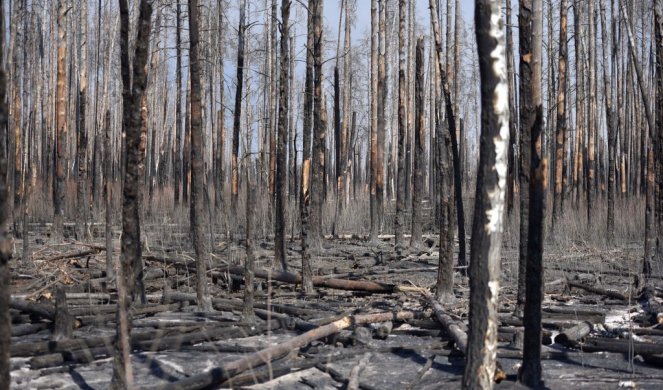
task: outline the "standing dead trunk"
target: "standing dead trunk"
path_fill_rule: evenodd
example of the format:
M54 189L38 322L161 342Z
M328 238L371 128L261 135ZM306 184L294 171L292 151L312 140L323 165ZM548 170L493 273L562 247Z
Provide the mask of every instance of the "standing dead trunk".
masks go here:
M656 74L656 106L655 117L656 125L655 132L650 130L650 132L655 133L658 153L657 164L658 188L659 192L663 191L661 184L663 180L663 158L660 154L663 149L663 0L656 0L654 6L655 20ZM663 227L661 219L663 211L659 209L656 220L656 251L660 257L663 244L661 237L663 234ZM646 226L649 233L650 240L649 247L649 253L646 252L645 261L643 268L644 273L648 276L651 271L651 262L654 260L652 254L654 244L651 239L653 226ZM653 185L652 180L648 180L648 185ZM663 194L659 193L659 202ZM650 164L650 169L651 167L655 164ZM651 210L647 211L651 214ZM651 206L646 207L651 208Z
M246 256L244 274L244 292L243 301L242 320L251 324L255 323L254 299L255 260L253 238L253 223L256 201L256 186L252 177L249 167L251 163L251 158L245 158L244 160L248 167L245 169L246 177L247 194L246 203L246 246L245 244Z
M399 61L398 84L398 134L397 157L396 192L395 240L395 248L397 253L400 253L405 245L403 236L404 232L406 207L405 196L406 187L404 182L409 179L405 177L406 174L405 147L407 128L407 108L406 63L405 41L407 33L405 23L405 18L407 10L406 0L399 0Z
M506 0L506 28L507 50L506 54L507 58L507 69L509 80L509 92L510 118L509 127L510 131L508 157L507 188L507 208L509 215L513 212L516 182L516 166L517 162L516 157L516 135L518 123L516 100L516 91L513 41L512 24L512 5L511 0Z
M452 109L444 65L442 60L443 56L442 43L438 17L436 1L430 0L429 4L435 44L437 73L434 81L440 86L435 104L437 113L436 122L437 154L439 174L438 188L440 200L440 217L439 226L440 230L439 249L439 266L436 287L436 299L440 302L448 302L454 298L453 291L453 249L454 245L453 238L453 208L452 179L453 169L452 164L453 144L451 140L452 131L443 132L441 123L442 111L442 96L445 101L447 119L449 128L455 128L455 122Z
M325 169L326 165L325 156L326 130L326 115L322 115L325 111L322 89L322 2L321 0L313 0L310 5L312 6L313 37L313 55L314 71L313 94L314 105L313 114L313 139L311 197L311 228L310 232L313 245L317 245L323 234L322 208L325 196Z
M78 100L79 106L77 126L77 160L78 169L77 192L78 213L77 217L77 235L79 240L84 239L86 233L87 215L89 198L87 196L87 147L88 141L86 125L87 89L88 76L87 75L87 53L88 49L87 36L88 17L87 6L87 2L81 2L81 21L80 39L79 76L79 81Z
M480 152L470 258L470 295L468 344L462 386L467 389L492 389L496 363L497 341L497 308L500 274L500 253L506 192L507 160L509 137L509 104L507 70L505 54L505 41L501 11L501 1L477 0L475 8L475 20L481 83L481 125Z
M11 269L9 263L12 257L12 239L7 228L9 206L8 197L7 168L7 159L6 145L8 125L6 96L7 92L6 77L4 64L0 64L0 390L9 390L11 382L10 375L10 351L11 333L10 296ZM5 28L4 24L5 18L4 12L5 8L4 0L0 0L0 42L5 42ZM0 44L0 58L3 58L4 44Z
M116 350L111 389L124 389L131 385L131 368L129 358L128 341L131 329L131 321L130 306L138 294L144 304L145 299L142 281L142 254L140 238L140 209L142 201L143 167L145 155L145 133L147 122L146 92L147 80L147 63L151 25L152 3L147 0L140 0L136 44L133 67L133 76L130 75L129 48L129 8L126 0L119 0L120 18L120 42L123 108L122 127L125 134L126 165L124 175L122 214L122 228L120 266L117 279L118 289L118 315L116 339Z
M378 134L381 130L378 126L378 57L379 48L378 9L377 0L371 0L371 40L370 63L370 131L370 214L370 231L369 235L371 240L376 240L379 227L377 193L377 171L383 168L377 164L378 148Z
M424 97L425 91L423 69L424 44L423 38L419 38L416 45L415 68L415 85L414 102L415 112L414 135L414 143L415 149L414 164L412 220L412 234L410 243L410 247L417 248L421 247L422 225L422 202L424 194L424 162L425 140Z
M56 146L56 166L54 178L53 196L54 216L54 224L53 239L56 240L62 239L63 235L64 213L65 181L65 154L67 126L66 81L65 59L67 50L66 45L66 7L65 0L58 0L58 16L57 20L58 30L57 63L57 75L56 104Z
M591 226L593 222L593 202L596 195L596 132L596 73L595 69L596 57L596 36L595 1L588 1L588 17L589 23L588 40L589 62L588 71L589 93L587 116L588 146L588 165L587 188L587 218L588 226Z
M289 106L288 97L290 52L288 47L289 39L289 24L290 0L282 0L281 11L281 21L282 25L281 34L281 47L279 87L278 128L276 151L276 180L275 187L276 191L275 198L275 250L274 267L279 263L283 271L287 271L287 263L285 245L285 230L286 188L287 168L286 163L288 128L288 116Z
M237 70L235 100L233 116L233 126L231 166L231 207L234 215L237 215L237 206L239 190L239 173L238 168L239 138L239 134L241 123L243 85L244 77L245 35L246 27L245 14L246 4L245 0L240 0L239 19L238 40L237 61Z
M562 215L563 211L564 192L563 179L566 139L566 130L567 126L566 113L567 66L567 0L561 0L560 7L560 23L558 72L559 74L559 84L557 96L557 120L555 140L554 190L553 213L553 230L556 223Z
M180 198L180 191L183 181L182 140L182 128L181 107L182 83L181 46L182 42L181 37L181 9L180 0L176 0L176 12L175 16L176 20L176 72L175 70L176 86L175 113L175 126L174 171L174 203L175 207L179 206Z
M600 12L602 31L602 36L603 72L604 98L608 131L608 181L607 196L608 200L607 215L607 230L608 242L612 242L614 238L614 218L615 182L616 140L616 134L614 114L612 103L612 98L611 79L608 70L608 51L607 47L610 40L606 24L605 7L604 0L600 1Z
M112 158L110 128L110 121L111 115L109 110L105 113L104 128L104 164L104 178L105 226L106 263L106 276L109 281L115 278L115 272L113 260L113 251L112 208Z
M519 202L520 212L518 277L516 309L515 314L518 316L522 315L524 309L526 289L526 276L528 229L530 167L531 161L530 152L531 129L534 123L535 118L532 106L532 75L533 71L532 56L532 0L524 0L520 1L519 18L520 86L520 131L519 146L520 154L519 185L520 193Z
M312 125L313 95L313 77L314 70L313 65L313 47L314 39L313 16L313 0L308 1L307 23L306 68L302 130L303 134L303 152L301 176L300 209L301 226L302 264L302 287L305 294L310 294L313 292L312 273L310 262L310 255L308 251L308 236L310 229L309 221L310 189L311 145Z
M543 156L542 142L543 124L543 118L541 69L542 16L542 0L533 0L532 5L532 60L531 67L532 71L531 100L534 110L534 121L530 130L530 144L524 146L529 148L530 154L528 221L526 277L525 299L523 321L525 329L524 333L523 364L519 372L519 381L528 387L537 388L542 385L541 374L541 309L543 298L543 226L545 219L545 176L546 166Z
M203 132L201 98L201 81L199 57L199 47L200 41L199 34L199 11L198 0L189 0L189 23L190 47L189 62L191 89L191 188L190 221L193 244L196 256L197 296L198 309L203 312L208 312L212 310L211 299L208 292L206 270L210 260L209 237L209 215L206 211L205 185Z
M656 201L655 197L654 152L653 144L656 138L656 129L655 120L649 104L650 99L647 93L641 65L638 61L637 52L629 18L623 2L620 2L620 8L626 28L628 39L629 51L632 62L635 69L637 82L641 92L641 97L649 130L649 137L651 141L648 146L646 163L647 167L645 198L646 198L645 213L645 235L644 256L643 260L642 271L646 277L650 275L651 271L651 266L657 253L657 233L656 231L654 211Z

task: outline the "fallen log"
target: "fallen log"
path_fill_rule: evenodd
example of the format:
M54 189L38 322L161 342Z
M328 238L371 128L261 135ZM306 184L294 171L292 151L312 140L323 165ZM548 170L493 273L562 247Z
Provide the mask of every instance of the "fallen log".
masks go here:
M609 298L625 301L629 300L624 294L614 291L601 288L570 280L566 283L568 283L569 288L577 288L596 294L605 296Z
M53 320L55 316L55 308L49 305L33 302L28 301L18 298L12 297L10 301L10 307L25 313L36 316L46 319Z
M90 249L62 254L60 254L43 260L49 262L66 259L82 257L99 254L99 249L95 248Z
M342 384L348 389L350 384L349 382L349 378L345 377L342 373L324 364L320 363L315 365L316 368L322 372L327 373L333 380ZM364 383L359 382L361 383L357 383L357 387L363 390L376 390L377 388Z
M586 337L591 332L593 328L593 323L586 321L580 321L578 324L568 329L557 335L554 339L555 342L566 346L572 345Z
M389 294L399 291L399 287L395 285L365 280L354 280L327 278L319 276L313 276L313 283L314 287L319 287L343 290ZM265 270L255 270L255 277L258 278L292 284L301 284L301 275L288 272ZM216 274L217 278L222 273L228 273L232 275L243 276L245 268L236 266L229 266L221 269Z
M212 327L189 333L185 333L169 330L166 337L136 337L132 335L131 346L134 351L147 351L151 352L166 351L178 351L183 347L204 342L243 337L255 336L266 332L267 326L260 326L256 327ZM31 369L40 369L57 366L67 363L86 363L112 356L114 352L114 347L112 343L104 345L68 350L61 350L56 353L34 357L30 361ZM278 329L282 326L278 321L274 321L269 328L273 331ZM164 335L166 332L161 331Z
M585 352L611 352L627 354L633 353L635 355L659 355L663 354L663 344L619 339L595 338L588 338L582 343L575 343L574 348L580 349Z
M434 316L435 318L452 337L458 350L465 354L467 347L467 327L462 321L456 320L449 315L444 309L439 302L438 302L428 293L423 293L426 299L433 310Z
M23 324L15 325L11 327L11 336L14 337L23 336L36 333L42 330L48 329L49 325L48 323L38 323L34 324Z
M273 361L287 354L308 344L312 341L325 337L354 325L391 321L401 321L416 317L417 313L409 312L386 312L345 317L341 319L309 331L276 345L271 346L255 353L199 374L171 383L151 387L147 387L143 389L172 389L191 390L217 386L229 378L251 369Z

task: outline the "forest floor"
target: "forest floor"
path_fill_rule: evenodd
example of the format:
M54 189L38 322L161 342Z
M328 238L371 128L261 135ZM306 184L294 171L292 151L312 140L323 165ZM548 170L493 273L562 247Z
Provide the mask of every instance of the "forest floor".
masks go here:
M314 272L320 280L371 280L392 291L385 293L317 287L315 296L302 296L298 285L261 278L256 279L256 325L242 323L242 276L230 271L229 263L242 265L244 254L243 240L231 243L221 240L215 246L210 280L215 312L207 314L195 312L195 265L184 227L148 241L144 251L147 303L134 309L132 366L136 386L149 387L172 382L221 367L270 346L280 345L312 329L345 317L373 313L412 312L414 318L352 326L330 336L319 338L227 379L221 387L243 387L259 389L332 389L336 388L403 389L459 388L463 372L463 356L454 346L452 335L439 323L424 293L433 291L437 272L437 254L432 248L396 258L389 235L372 244L354 236L327 238L314 256ZM638 299L633 276L643 252L640 242L603 250L580 244L545 251L546 291L544 304L543 371L546 386L552 389L595 388L663 388L663 335L658 296L663 296L662 275L652 277L649 299ZM105 389L111 377L116 295L114 288L105 288L105 255L101 236L85 244L71 240L60 244L48 244L47 239L31 237L32 257L28 265L16 259L12 265L12 389ZM523 329L519 318L514 317L518 249L506 247L503 251L498 360L506 377L496 388L516 388ZM51 342L55 286L65 285L69 315L75 318L72 338ZM469 292L467 279L458 272L455 277L456 302L448 302L443 309L455 321L467 323L467 299ZM272 268L273 244L268 241L256 241L256 268L263 271ZM287 241L290 272L299 272L299 241ZM582 329L584 323L592 331L575 341L557 337L571 329ZM435 248L437 238L429 235L426 247Z

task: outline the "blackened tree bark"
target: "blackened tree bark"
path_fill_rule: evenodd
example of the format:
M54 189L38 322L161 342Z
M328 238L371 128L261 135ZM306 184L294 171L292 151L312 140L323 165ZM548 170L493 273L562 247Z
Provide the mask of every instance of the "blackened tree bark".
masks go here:
M519 185L520 229L517 298L515 315L521 316L524 310L526 287L526 272L527 256L529 197L530 166L531 162L530 149L531 129L535 120L532 104L532 0L520 0L519 17L520 85L520 129L519 148L520 152Z
M500 258L506 190L507 162L509 138L509 102L505 44L500 1L475 0L475 21L481 84L481 127L480 152L470 258L470 298L468 344L462 386L467 389L491 389L496 365L497 339L497 307L500 273Z
M378 214L377 189L377 171L383 167L377 165L378 145L378 133L380 130L378 127L378 55L379 50L378 5L377 0L371 0L371 41L370 64L370 127L371 131L370 136L370 228L369 238L374 241L377 237L379 225Z
M453 237L453 207L452 184L453 171L452 164L453 144L451 140L453 131L443 132L441 123L442 109L442 96L444 97L447 119L449 128L455 128L455 121L446 76L446 72L443 62L443 50L437 10L437 1L429 0L429 6L435 43L437 74L435 79L437 84L439 82L441 93L436 94L439 101L436 100L436 106L437 118L436 122L437 148L437 153L439 172L438 195L440 199L440 218L439 225L440 231L439 266L436 287L436 299L442 303L448 302L454 298L453 291L453 250L454 246Z
M7 105L6 101L7 93L6 75L4 65L0 65L0 390L9 390L11 382L10 377L10 350L11 334L10 293L11 271L9 263L12 257L12 239L7 227L9 210L7 172L7 153L6 144L8 128ZM0 0L0 42L4 42L5 37L4 14L5 7L4 0ZM4 43L0 47L0 58L3 58Z
M534 107L535 118L531 130L531 137L529 147L531 161L530 168L528 216L528 228L525 299L523 321L525 329L524 334L523 363L519 372L519 381L527 386L537 388L542 385L541 374L541 307L543 299L543 226L545 219L545 165L543 159L542 141L543 125L543 112L541 88L541 62L542 0L534 0L532 24L533 33L532 80L532 89L531 100Z
M224 162L225 138L226 133L225 122L225 74L224 70L225 50L225 23L221 23L224 17L224 0L218 0L217 4L218 12L218 39L219 73L219 95L220 107L218 111L217 130L217 146L215 152L215 157L216 175L214 176L215 190L215 208L217 212L223 209L223 201L225 179Z
M87 196L87 149L88 139L86 126L87 88L88 79L87 72L87 58L88 44L87 40L88 12L88 2L82 2L80 5L81 9L80 22L80 33L79 76L78 84L79 82L78 99L79 109L77 115L77 163L78 167L77 190L77 201L78 205L77 210L77 235L79 240L84 239L86 233L87 215L89 198Z
M506 0L506 15L507 63L507 68L509 80L509 90L510 120L509 127L510 131L508 156L507 189L507 209L510 216L514 206L516 179L515 179L517 159L516 158L516 136L518 121L516 101L516 97L514 61L514 57L512 25L512 5L511 0Z
M663 178L663 158L660 154L663 149L663 0L656 0L654 6L655 20L656 70L656 92L655 131L650 130L651 133L655 133L656 145L658 153L657 158L655 162L657 166L656 172L657 174L659 197L659 203L658 218L656 218L656 238L655 248L660 257L662 249L663 241L661 237L663 234L663 226L661 219L663 212L660 207ZM649 253L646 253L643 271L646 276L650 275L653 258L652 252L654 249L652 226L648 226L650 240L649 245ZM653 180L649 179L647 185L652 185ZM655 164L652 161L650 168ZM647 206L650 210L652 206ZM648 211L651 216L651 210ZM648 193L648 201L650 195Z
M253 224L256 202L256 187L252 178L251 170L247 167L245 170L246 176L247 193L246 204L246 244L245 246L246 254L244 278L244 292L243 301L242 320L251 324L255 323L254 298L255 261L253 237ZM247 165L250 165L251 159L247 157L245 160Z
M209 234L209 215L206 211L204 154L201 97L201 81L199 57L200 48L199 15L199 9L198 0L189 0L189 34L190 46L189 63L191 87L191 187L190 220L193 245L196 254L197 300L199 310L203 312L212 311L211 299L208 291L206 274L207 266L210 261Z
M614 219L615 183L616 140L617 138L615 126L615 113L612 104L612 97L611 78L608 72L608 51L607 47L610 40L606 24L605 7L604 0L600 1L600 12L602 31L603 76L604 94L604 98L608 131L608 181L607 196L608 200L607 217L607 232L608 242L613 242L614 238Z
M181 7L180 0L176 0L176 72L175 70L176 86L175 113L175 130L174 165L174 203L175 207L179 206L181 186L183 181L182 140L183 134L181 112L182 78L182 60L181 47L182 43L181 34Z
M276 162L275 227L275 251L274 266L280 263L282 270L287 271L287 264L285 246L285 232L286 186L287 170L286 161L288 129L288 118L289 104L288 100L289 90L289 69L290 53L288 45L290 37L289 34L289 26L290 0L282 0L281 11L282 26L281 31L281 47L279 87L278 129L276 149Z
M406 205L405 204L406 177L405 144L407 129L407 114L406 110L407 100L406 71L406 60L405 43L407 33L405 23L405 18L407 10L407 5L405 0L399 0L399 45L398 100L398 134L397 157L396 192L395 240L395 248L397 253L400 253L404 245L404 233Z
M307 14L306 68L302 131L303 133L303 154L301 176L300 209L301 226L302 264L302 287L305 294L309 294L313 292L312 276L312 271L310 263L310 255L308 249L308 235L310 230L309 219L310 194L311 140L312 131L313 89L314 68L313 51L314 36L313 19L313 0L309 0Z
M113 260L113 251L112 210L112 159L110 127L111 114L108 110L105 115L104 125L104 160L103 164L104 170L104 192L105 214L105 234L106 256L106 272L108 281L114 279L115 275L115 270Z
M656 139L656 121L650 107L650 100L645 85L646 81L643 76L642 67L639 61L629 17L623 2L619 2L621 12L626 28L628 40L629 52L634 67L642 101L649 130L648 133L651 141L648 145L646 167L645 206L645 237L644 254L642 267L642 271L645 277L649 276L651 272L651 265L656 257L657 247L657 232L654 211L656 201L655 196L655 182L654 167L655 163L654 152L654 143ZM659 18L654 25L658 28L662 27L658 23L662 23ZM661 16L659 12L655 12L655 16ZM663 34L660 30L658 34ZM660 75L660 71L656 76ZM655 7L655 10L660 7Z
M565 159L566 133L567 124L566 117L566 100L567 78L567 0L561 0L560 6L559 58L558 63L559 83L557 97L557 119L555 141L554 189L553 214L553 230L556 223L563 213L564 189L563 184L564 163Z
M313 27L313 57L314 71L313 94L314 105L313 114L313 137L311 199L311 228L310 233L312 240L312 244L318 245L323 233L322 228L322 208L325 196L324 170L326 166L325 161L326 122L323 113L325 111L322 90L322 17L322 0L313 0L310 4L311 7Z
M67 50L66 45L66 19L67 6L64 0L58 0L58 16L57 20L58 30L57 62L56 113L56 166L54 178L55 182L53 188L54 225L53 238L56 240L63 238L63 228L65 188L65 154L67 126L66 79L65 59Z
M421 247L422 225L422 202L424 195L424 165L425 137L424 100L425 91L423 70L423 66L424 47L423 38L419 38L416 45L415 66L415 83L414 102L415 112L414 135L414 143L415 149L413 177L412 234L410 243L410 247L417 248Z
M246 25L245 14L246 4L245 0L240 0L239 19L238 38L236 87L233 120L233 126L231 166L231 204L233 215L237 215L237 207L239 188L239 170L238 163L239 143L240 141L239 134L241 123L242 103L244 71L244 63L245 37Z
M111 388L124 389L131 385L131 378L128 343L131 327L130 307L137 294L144 303L144 290L142 286L142 264L140 234L140 207L142 202L143 164L145 156L145 138L143 134L147 124L146 90L147 80L147 60L149 52L149 40L151 25L152 3L147 0L140 0L136 44L133 67L133 77L130 76L129 47L129 8L126 0L119 0L120 18L120 42L123 108L122 125L125 135L126 162L124 176L122 212L121 265L117 278L118 288L118 331L116 335L116 350Z
M596 70L595 66L596 62L596 26L595 1L587 1L588 13L588 50L589 54L588 71L588 75L589 89L588 94L587 127L588 137L587 141L588 163L587 190L587 216L588 226L592 226L593 221L594 207L593 202L596 195L596 117Z

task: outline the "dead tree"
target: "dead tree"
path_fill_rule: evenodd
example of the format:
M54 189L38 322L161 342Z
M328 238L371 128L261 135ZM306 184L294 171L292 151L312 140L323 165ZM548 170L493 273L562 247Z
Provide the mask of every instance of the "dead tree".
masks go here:
M587 109L588 153L587 199L587 221L589 227L593 222L593 218L594 209L593 202L596 195L596 103L596 70L595 66L596 60L596 28L595 1L587 1L588 11L589 28L588 35L588 50L589 54L588 71L589 93L587 104L588 110Z
M83 2L80 4L81 10L80 18L81 20L80 32L79 77L77 125L77 163L78 167L77 190L77 197L78 209L77 222L78 228L77 235L79 240L84 238L86 231L88 203L87 190L87 149L88 139L86 126L87 88L88 77L87 72L87 58L88 44L87 40L88 20L88 2Z
M313 0L310 4L311 7L313 27L313 58L314 70L313 93L313 137L311 195L311 224L310 235L312 239L312 244L316 245L322 237L322 208L325 196L325 175L324 171L326 166L325 156L326 124L324 102L322 90L322 38L323 34L322 23L322 0Z
M608 178L607 199L608 203L607 210L607 230L608 242L612 242L614 238L614 217L615 186L615 180L616 142L617 136L615 126L614 110L612 103L612 99L611 78L608 72L608 51L607 47L610 39L606 23L605 8L604 0L600 1L600 14L602 30L602 40L603 70L604 97L608 134Z
M407 129L407 108L406 63L405 41L407 33L405 23L405 18L407 9L406 0L399 0L399 38L398 97L398 134L397 157L396 192L395 240L395 247L398 254L403 249L404 243L404 233L406 205L405 194L406 188L405 181L409 179L406 176L405 145Z
M454 245L453 238L453 215L452 176L454 171L452 167L452 153L451 131L443 132L441 124L442 108L442 96L445 104L448 127L451 129L455 128L455 121L446 76L446 72L443 62L443 50L436 1L430 0L429 5L435 45L437 73L436 78L436 85L439 81L440 93L436 94L439 101L435 101L437 116L436 121L437 147L436 151L438 160L439 176L438 186L440 201L440 219L439 223L440 231L439 266L436 287L436 299L440 302L448 302L454 298L453 291L453 249Z
M424 163L425 139L424 100L425 91L423 70L423 66L424 47L423 38L419 38L416 45L415 68L415 85L414 102L415 112L414 135L415 154L414 159L413 197L412 214L412 233L410 246L414 248L419 248L421 244L422 228L422 203L424 192Z
M543 124L543 112L541 86L541 70L542 12L542 0L534 0L532 4L532 49L532 69L531 100L534 111L534 121L530 131L531 137L529 146L530 158L528 219L526 278L525 299L523 321L525 329L524 333L523 364L519 372L519 381L527 386L537 388L541 385L541 323L542 319L541 310L543 298L543 226L545 219L545 164L543 160L542 140Z
M468 344L462 386L468 389L491 389L496 365L497 339L497 307L500 273L500 257L506 190L507 160L509 137L509 104L507 72L501 2L486 0L476 0L475 20L481 83L481 127L480 152L470 258L470 298Z
M285 232L286 186L287 170L286 161L288 129L288 114L289 108L288 95L290 62L288 44L290 39L289 32L289 24L290 0L282 0L281 11L281 48L279 86L278 130L276 148L276 179L275 188L276 192L275 197L275 251L274 266L280 264L283 271L287 271L287 265L285 245Z
M512 23L512 5L511 0L506 0L506 15L507 63L507 69L509 80L509 102L511 115L509 124L510 132L508 157L509 159L507 177L507 209L510 216L512 212L514 204L516 180L516 166L517 162L516 157L516 135L518 123L518 116L515 114L517 109L516 102L515 74Z
M105 234L106 256L106 276L108 280L112 280L115 275L113 259L113 249L112 210L112 161L110 120L111 116L110 111L106 111L104 125L104 171L104 192L105 214Z
M66 167L65 160L67 132L66 76L65 59L67 50L66 33L66 20L67 6L64 0L58 0L58 15L57 19L58 31L57 62L56 113L56 157L53 193L54 221L53 238L57 240L63 238L64 210L65 186L65 173Z
M650 107L650 99L646 90L645 80L642 71L642 67L637 56L637 51L632 30L627 12L623 2L619 2L621 12L627 33L629 52L634 67L642 101L649 130L648 134L651 141L648 145L646 161L646 175L645 196L646 200L645 211L645 237L644 254L642 267L642 271L645 277L649 276L651 272L651 266L657 254L657 237L661 233L657 231L655 224L655 176L654 172L655 170L654 143L656 139L656 121ZM655 24L658 28L662 27L658 23L663 23L660 18L661 12L655 12L655 16L659 17ZM660 7L655 7L655 10Z
M7 105L6 101L7 93L6 77L4 65L0 63L0 390L9 390L11 382L10 375L10 351L11 333L10 296L11 270L9 263L12 257L12 239L9 233L7 224L9 207L8 195L7 156L6 142L8 134L8 128ZM4 0L0 0L0 42L4 42L5 37L4 14L5 7ZM4 44L0 44L0 58L3 58Z
M663 191L663 158L660 154L663 150L663 0L656 0L654 5L655 21L656 69L656 104L655 119L656 127L655 132L650 129L650 133L654 133L656 138L657 156L656 163L657 183L659 191ZM663 223L661 220L663 216L663 210L660 209L661 203L660 198L663 194L659 193L659 203L658 218L656 218L656 244L655 249L659 258L663 249L663 241L661 237L663 234ZM645 256L645 263L643 269L646 276L651 272L651 262L653 259L651 255L653 243L650 242L649 257ZM646 226L650 236L654 236L651 231L654 226ZM651 184L651 180L648 180L648 184ZM649 194L647 196L649 201Z
M190 220L193 245L196 254L197 300L199 310L203 312L211 311L212 307L207 285L207 265L210 261L209 234L209 215L206 211L204 159L204 154L201 97L201 69L199 61L200 44L199 31L199 11L198 0L189 0L189 37L190 44L189 65L191 85L191 185Z
M306 68L303 115L303 124L302 128L303 136L303 155L301 175L300 212L301 223L302 267L302 287L305 294L313 293L312 272L310 261L310 254L308 250L308 235L310 230L309 219L310 194L311 142L312 131L313 91L313 75L314 71L313 60L313 44L314 40L313 17L313 0L309 0L307 14Z
M253 221L255 210L256 200L256 187L250 173L250 169L247 166L246 173L247 194L246 203L246 246L245 244L246 257L244 271L244 290L242 316L242 320L251 324L255 323L254 300L255 259L253 239ZM252 159L248 156L244 159L249 166Z
M179 206L180 198L180 193L183 180L182 141L183 134L181 113L182 77L182 60L181 47L182 43L181 34L181 9L180 0L176 0L176 11L175 15L176 21L176 66L175 71L176 87L175 110L175 136L174 159L174 203L175 207Z
M120 18L120 42L123 110L122 125L125 135L126 163L124 177L122 211L121 266L117 277L118 289L118 331L116 335L116 351L111 388L124 389L131 385L130 361L126 360L131 352L127 350L131 326L130 307L137 294L145 303L144 290L142 284L142 258L140 236L140 209L142 201L143 165L145 153L145 137L143 136L147 123L146 91L147 79L147 63L151 25L152 3L147 0L140 0L137 33L132 76L130 75L129 34L129 8L126 0L119 0Z
M519 148L520 152L519 167L519 186L520 192L519 201L520 213L519 236L519 252L516 315L521 316L524 310L526 287L526 276L528 229L529 194L530 168L531 161L530 152L531 129L535 118L532 106L532 73L533 69L532 58L532 0L521 0L519 14L519 34L520 70L519 80L520 112L520 127Z
M239 184L238 159L240 136L239 134L241 123L243 84L244 78L244 67L246 22L245 18L246 0L241 0L239 12L238 44L237 57L237 70L235 98L233 117L233 128L231 158L231 207L234 215L237 215L237 206L239 190Z
M559 56L558 62L559 84L557 96L557 108L556 113L557 119L555 139L554 181L553 220L553 229L563 212L564 190L563 181L565 156L567 120L566 119L566 100L567 78L567 0L561 0L560 7Z
M382 170L382 166L378 164L378 134L381 130L378 126L378 54L379 50L378 7L378 0L371 0L371 40L370 63L370 83L371 87L370 100L370 170L370 231L369 235L371 240L376 240L380 222L378 216L378 209L380 206L377 200L377 174L378 170Z

